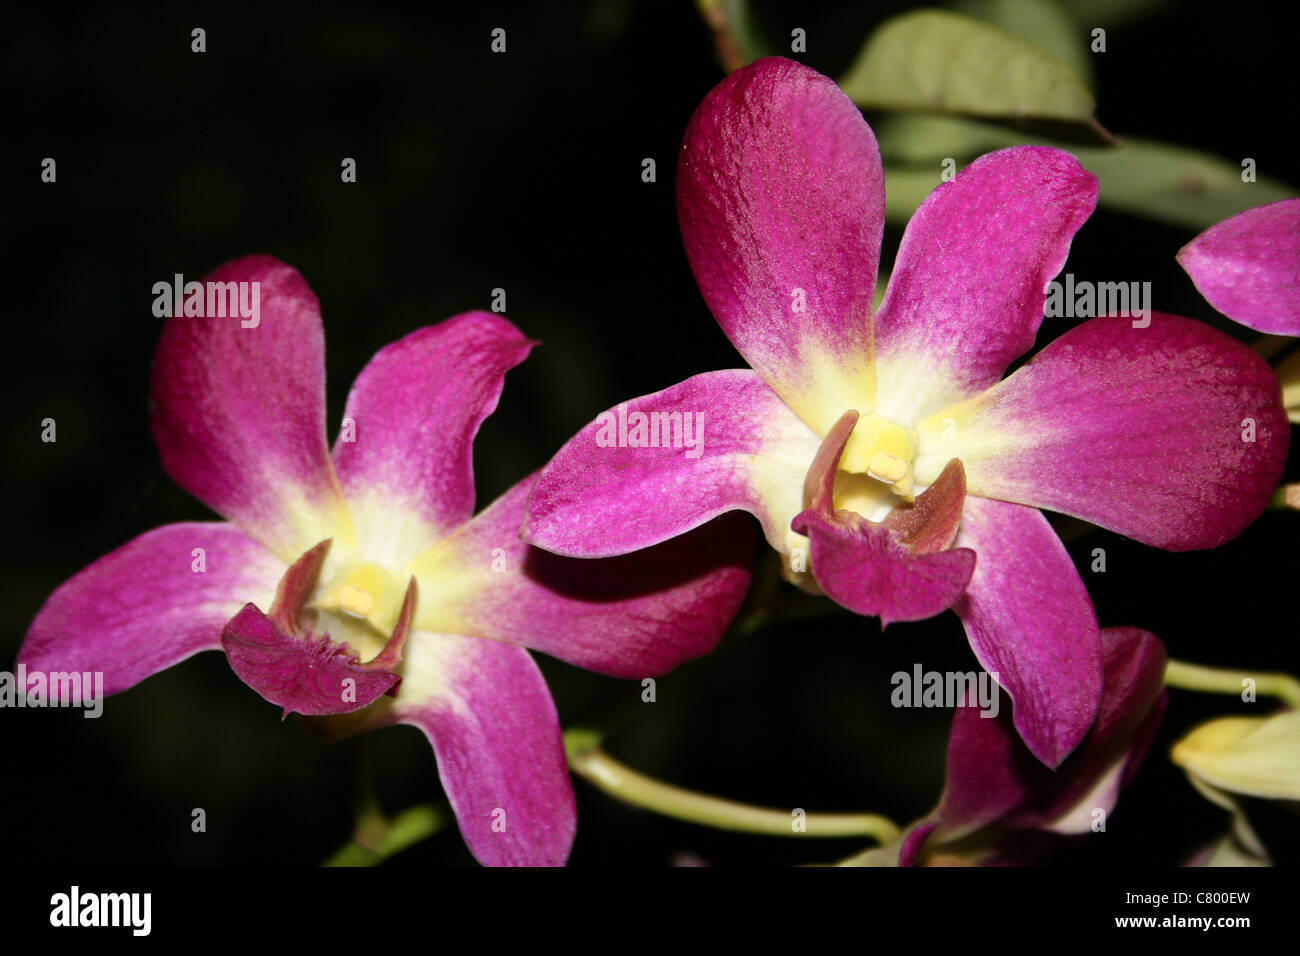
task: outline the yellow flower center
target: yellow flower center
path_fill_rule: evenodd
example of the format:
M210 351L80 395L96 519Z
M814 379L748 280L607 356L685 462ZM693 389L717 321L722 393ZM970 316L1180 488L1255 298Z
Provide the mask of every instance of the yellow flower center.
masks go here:
M405 591L398 577L379 565L354 559L343 564L320 591L320 596L314 603L319 609L366 621L377 631L383 634L389 633L395 625Z
M840 470L853 474L864 474L891 487L894 492L909 501L913 500L913 482L912 465L915 454L916 438L915 434L899 425L874 415L860 418L845 447L839 466Z

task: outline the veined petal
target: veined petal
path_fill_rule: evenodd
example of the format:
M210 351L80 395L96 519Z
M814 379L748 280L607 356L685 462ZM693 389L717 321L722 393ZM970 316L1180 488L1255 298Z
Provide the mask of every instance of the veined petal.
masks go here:
M563 558L524 544L517 534L535 475L518 483L473 520L429 551L412 568L422 582L418 627L451 631L523 645L582 667L615 677L638 678L657 675L715 648L741 605L750 581L755 539L750 521L739 515L725 516L671 541L620 557L593 559Z
M1177 551L1216 546L1236 536L1266 508L1284 468L1290 434L1273 370L1251 350L1206 325L1189 319L1152 313L1148 327L1134 327L1131 318L1098 318L1083 323L1062 335L1006 380L967 402L942 410L921 424L916 479L923 482L953 456L962 459L970 493L1074 515L1147 544Z
M1231 792L1273 799L1300 800L1300 711L1292 710L1265 717L1224 717L1199 725L1173 746L1171 759L1191 774L1213 787Z
M1030 755L1004 712L993 718L982 717L978 701L972 697L955 711L948 746L944 795L936 815L940 823L936 840L953 840L993 823L1002 828L1036 828L1065 833L1087 832L1091 825L1095 808L1109 813L1114 807L1121 785L1127 782L1145 754L1164 710L1163 674L1166 658L1163 646L1156 636L1134 628L1112 628L1100 632L1104 654L1105 684L1097 719L1081 746L1056 771L1045 766Z
M222 627L247 601L270 602L287 565L230 523L175 523L146 532L82 570L53 593L32 622L17 658L29 671L104 672L104 693L118 693L202 650L219 649Z
M567 861L576 829L576 807L554 703L540 671L525 649L496 641L416 631L410 640L401 689L391 711L394 719L421 728L433 745L442 784L469 849L483 865L561 866Z
M204 278L205 289L216 283L257 283L258 323L230 316L184 316L181 311L166 320L153 362L151 424L164 469L181 486L289 563L324 537L350 538L351 528L325 438L324 339L317 299L297 271L267 255L245 257L221 266Z
M1050 767L1057 767L1084 737L1096 717L1102 690L1102 650L1097 621L1087 591L1063 545L1040 511L1011 503L967 497L956 546L972 548L977 554L975 571L966 592L954 609L963 621L977 660L1013 698L1015 727L1033 755Z
M1236 321L1261 332L1300 336L1300 199L1289 199L1251 209L1208 228L1182 249L1176 257L1202 295L1214 308Z
M1067 153L1044 147L1022 146L983 155L930 194L908 223L875 325L876 371L880 416L909 425L945 406L996 384L1010 363L1031 348L1043 317L1047 284L1064 266L1072 238L1096 205L1098 180Z
M407 561L434 541L470 519L474 509L472 445L480 424L497 406L506 372L523 361L534 344L506 319L488 312L470 312L412 333L380 350L355 380L346 406L344 425L334 449L334 460L360 535L368 536L358 544L363 553L385 556L395 563Z
M858 109L831 79L793 61L774 57L760 60L731 74L709 93L694 113L684 138L677 180L678 216L688 258L708 306L737 349L803 420L822 434L848 408L869 412L874 400L871 354L871 317L884 214L884 180L877 142Z
M789 523L801 509L802 484L821 441L752 370L729 370L700 374L663 391L632 400L603 413L566 443L540 474L528 504L522 539L549 551L575 557L606 557L640 550L686 532L729 510L748 510L760 519L769 544L784 554L793 546ZM675 441L680 423L683 441ZM666 431L671 441L660 441Z

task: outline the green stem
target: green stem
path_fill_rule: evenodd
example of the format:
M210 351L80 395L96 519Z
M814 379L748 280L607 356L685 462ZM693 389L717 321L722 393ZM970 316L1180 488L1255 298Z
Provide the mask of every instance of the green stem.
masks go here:
M847 814L809 813L801 817L790 811L751 806L670 786L633 770L613 758L593 741L593 734L581 732L565 735L570 765L573 771L607 793L627 803L680 820L721 829L777 836L842 837L871 837L884 844L897 836L899 831L892 821L877 814Z
M745 10L739 4L725 0L696 0L697 9L713 34L715 48L720 64L727 73L733 72L755 58L750 51L746 49L743 36L745 32L735 20L744 17Z
M1255 673L1210 667L1169 659L1165 674L1165 682L1168 686L1195 691L1240 695L1244 687L1243 680L1253 680L1256 692L1262 695L1275 697L1296 708L1300 708L1300 681L1290 675L1282 673Z
M448 825L449 818L446 812L430 803L409 808L390 821L383 821L382 828L376 827L374 819L368 820L365 828L373 832L365 838L352 839L332 854L322 865L333 867L360 866L374 866L417 843L434 835Z

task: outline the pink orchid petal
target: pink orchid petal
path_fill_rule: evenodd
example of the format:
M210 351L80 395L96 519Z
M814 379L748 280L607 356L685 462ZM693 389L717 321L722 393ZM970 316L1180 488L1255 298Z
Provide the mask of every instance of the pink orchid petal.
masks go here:
M200 651L220 648L221 627L248 601L269 602L286 565L233 525L216 522L170 524L147 532L95 562L59 587L47 600L29 628L17 659L30 671L103 672L106 694L118 693Z
M567 442L541 473L528 504L524 540L555 553L576 557L605 557L631 552L666 541L733 509L748 510L761 520L768 541L779 551L786 552L789 522L800 509L802 482L821 441L754 372L747 369L719 371L697 375L663 391L632 400L602 414ZM702 446L698 451L682 447L619 447L622 417L640 414L691 414L694 423L703 415ZM612 447L601 447L601 431L616 440Z
M431 589L438 588L437 614L452 616L430 622L435 627L523 645L593 671L617 677L642 678L660 674L714 649L743 602L749 584L754 553L754 537L750 520L738 515L725 516L671 541L624 556L600 559L565 558L525 545L517 535L533 479L532 475L516 485L430 554L431 563L417 562L416 569Z
M385 536L388 522L405 521L408 514L420 515L429 525L429 541L470 520L474 509L472 445L480 425L498 404L506 372L521 362L534 344L506 319L487 312L470 312L416 331L380 350L358 376L347 401L344 427L334 449L335 463L348 501L374 519L358 523L358 533ZM366 496L374 496L376 507L365 508Z
M864 520L852 526L831 520L811 510L800 513L793 522L793 529L810 537L809 564L817 583L833 601L859 614L880 617L883 626L896 621L914 621L932 617L955 605L969 583L976 566L976 552L963 548L920 554L907 550L885 526Z
M684 138L677 181L678 214L688 258L706 302L724 331L753 368L811 425L825 427L813 408L819 392L834 387L846 392L863 382L867 393L830 412L831 421L847 408L870 406L871 315L883 224L884 180L876 139L857 108L831 79L790 60L767 57L733 73L709 93L694 113Z
M979 158L930 194L908 223L875 327L878 390L881 415L914 421L951 402L987 388L999 380L1011 362L1031 348L1043 317L1046 283L1063 268L1073 236L1095 208L1098 181L1069 154L1051 148L1024 146L998 151Z
M1001 501L967 498L956 545L972 548L977 554L976 568L966 593L954 608L963 621L975 656L1014 700L1014 725L1032 754L1049 767L1056 767L1080 743L1095 719L1102 690L1102 649L1095 613L1085 587L1066 550L1042 514L1034 509Z
M1082 786L1063 788L1056 801L1049 801L1045 795L1036 804L1025 808L1023 818L1018 814L1008 819L1007 825L1028 826L1064 834L1090 833L1097 819L1095 811L1102 808L1108 815L1116 806L1121 790L1128 785L1136 774L1154 742L1167 709L1168 695L1161 687L1157 687L1156 696L1142 721L1131 733L1128 746L1107 768L1099 757L1092 767L1069 771L1080 779L1095 781L1092 789L1085 792Z
M470 851L484 865L560 866L566 862L576 830L576 808L555 707L543 677L526 649L490 640L418 632L413 635L401 693L393 706L393 717L421 729L432 743L444 789Z
M318 300L296 270L268 256L258 255L226 263L204 278L204 282L260 282L260 314L257 326L245 327L241 317L170 317L165 322L153 362L151 424L164 469L181 486L288 562L333 532L347 518L325 437L324 342Z
M1167 655L1157 637L1135 628L1112 628L1101 631L1104 667L1104 688L1096 721L1079 747L1055 772L1029 754L1004 712L996 718L983 718L975 700L955 711L948 746L945 790L937 814L940 825L936 838L947 841L996 822L999 827L1051 829L1055 832L1088 832L1095 808L1111 813L1121 784L1127 781L1144 755L1164 708L1163 676ZM1085 797L1073 827L1060 827L1060 820Z
M907 832L900 844L898 865L908 867L920 865L925 845L938 825L937 821L927 820L918 824Z
M1290 199L1251 209L1207 229L1181 250L1176 257L1203 296L1217 310L1236 321L1260 332L1300 336L1300 199Z
M325 634L309 633L299 636L289 634L279 628L253 604L249 603L227 623L222 632L222 646L236 675L266 700L282 708L285 716L292 712L310 716L319 716L346 713L363 708L394 688L400 678L390 671L367 668L358 661L358 654L345 642L337 642Z
M1216 546L1236 536L1265 510L1282 474L1290 435L1277 381L1267 363L1249 349L1203 323L1152 312L1149 327L1134 327L1130 318L1095 318L1067 331L1006 380L967 403L938 413L920 426L921 446L915 470L922 481L952 456L964 461L970 493L1070 514L1151 545L1177 551Z

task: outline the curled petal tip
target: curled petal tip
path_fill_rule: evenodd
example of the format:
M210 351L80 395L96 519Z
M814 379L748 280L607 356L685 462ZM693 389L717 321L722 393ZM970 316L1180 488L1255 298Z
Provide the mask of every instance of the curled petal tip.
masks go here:
M910 508L895 508L884 520L883 525L898 534L903 545L915 554L930 554L948 549L955 539L959 528L966 494L965 473L960 459L952 459L941 473L938 479L917 497Z
M836 473L846 445L859 419L858 410L848 410L839 418L826 435L805 478L803 493L804 510L811 509L826 514L833 510L833 492Z

